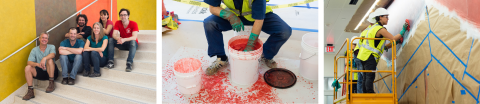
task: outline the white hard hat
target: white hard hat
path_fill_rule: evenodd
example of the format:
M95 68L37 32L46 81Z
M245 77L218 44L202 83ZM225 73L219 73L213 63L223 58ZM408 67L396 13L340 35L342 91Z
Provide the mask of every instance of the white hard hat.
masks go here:
M376 22L375 17L385 15L389 15L388 12L385 8L377 8L375 11L370 14L367 20L372 23L376 23L377 21Z
M351 39L352 42L353 40L352 44L358 44L359 39L354 40L354 38L357 38L359 36L353 36Z

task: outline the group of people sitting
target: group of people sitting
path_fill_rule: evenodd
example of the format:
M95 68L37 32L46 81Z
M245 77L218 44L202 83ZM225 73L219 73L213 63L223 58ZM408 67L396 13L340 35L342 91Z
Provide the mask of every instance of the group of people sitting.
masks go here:
M133 60L137 49L138 43L137 35L139 30L136 22L129 20L130 12L128 9L121 9L119 12L120 19L114 24L109 18L109 14L107 10L101 10L99 22L94 23L92 27L86 25L88 21L86 14L79 14L76 19L78 27L74 27L70 28L68 33L65 35L66 39L60 43L58 50L60 57L60 61L62 69L62 78L63 76L62 84L74 85L77 72L83 72L83 76L93 77L97 77L101 76L100 67L114 68L114 47L116 47L120 50L128 50L129 52L126 65L126 72L129 72L133 70ZM33 89L33 78L40 80L50 80L46 92L48 93L53 92L55 88L54 80L58 77L58 69L55 63L55 46L51 44L47 44L49 40L49 34L45 32L39 35L40 45L32 49L28 58L28 62L25 68L25 75L28 86L27 94L23 98L23 100L28 100L35 97ZM91 69L93 66L93 72Z

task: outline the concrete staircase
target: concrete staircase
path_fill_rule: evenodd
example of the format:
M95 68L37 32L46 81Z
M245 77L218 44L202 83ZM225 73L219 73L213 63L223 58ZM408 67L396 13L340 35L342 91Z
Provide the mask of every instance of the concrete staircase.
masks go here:
M48 85L48 81L34 80L35 97L27 101L21 99L26 92L21 95L15 95L15 103L22 104L74 104L78 103L121 104L125 103L129 104L134 103L146 103L151 104L156 103L156 30L140 30L138 38L139 42L139 46L134 59L134 70L131 72L125 72L126 64L126 60L128 56L128 51L126 51L115 49L115 68L110 69L106 68L101 68L101 77L90 78L82 76L82 73L78 73L75 81L75 85L64 85L60 83L62 79L61 74L55 81L56 89L51 93L46 93L45 90ZM61 72L61 66L58 60L57 65Z

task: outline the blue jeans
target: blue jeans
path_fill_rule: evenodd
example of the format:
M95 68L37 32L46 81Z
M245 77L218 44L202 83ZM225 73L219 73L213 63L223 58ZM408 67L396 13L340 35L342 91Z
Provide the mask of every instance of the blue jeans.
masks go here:
M100 73L100 67L102 67L106 65L107 63L107 58L106 56L100 57L100 54L96 51L84 51L83 54L83 63L85 71L86 72L88 73L91 69L91 67L89 66L93 65L94 69L94 73Z
M274 13L267 13L264 20L263 25L261 30L266 33L271 35L263 45L263 54L266 59L272 59L276 55L283 44L288 40L292 33L292 28L286 23L277 15ZM211 58L216 55L225 55L224 44L223 36L222 31L232 30L232 27L229 21L220 17L212 15L204 19L204 28L208 44L208 54ZM250 22L243 17L239 17L244 25L253 25L254 22Z
M362 81L363 77L363 72L358 72L357 88L357 93L363 93L363 79ZM355 62L357 69L358 70L363 70L363 66L361 62L362 61L357 58L356 59L356 55L354 55L354 57L353 61Z
M83 70L82 65L82 55L75 55L74 61L72 62L70 62L68 56L66 55L60 55L60 61L62 68L62 77L65 78L69 77L68 73L69 74L70 72L70 78L75 79L76 79L76 73Z
M133 61L136 51L138 48L138 44L135 40L129 41L127 41L122 44L117 44L117 40L113 39L114 38L109 38L107 49L108 47L108 60L114 61L114 47L116 47L120 50L128 50L129 52L127 59L127 63L133 63Z

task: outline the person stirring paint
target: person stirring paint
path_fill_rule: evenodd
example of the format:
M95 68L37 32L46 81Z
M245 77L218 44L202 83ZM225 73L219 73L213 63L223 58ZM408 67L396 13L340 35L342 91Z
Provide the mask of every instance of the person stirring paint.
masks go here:
M205 0L204 2L210 5L209 9L213 15L207 17L204 21L204 28L207 39L208 45L208 54L210 57L217 56L217 60L213 62L211 66L207 68L206 74L211 75L215 74L220 68L225 67L228 63L224 48L222 31L226 31L230 30L239 31L244 30L244 25L253 25L252 31L249 40L248 45L244 50L249 51L253 50L253 45L261 31L271 35L263 45L263 49L262 60L269 68L277 68L277 63L272 59L278 52L282 45L288 40L291 35L292 31L291 27L280 18L277 14L273 13L271 7L266 5L267 0ZM226 9L219 7L222 1L227 7Z
M383 53L383 50L386 49L391 48L391 44L384 46L384 44L385 40L360 40L359 44L355 49L355 50L359 49L359 52L357 58L362 61L361 62L364 68L364 70L376 70L376 67L380 58ZM369 16L368 21L372 21L376 23L375 24L370 26L362 32L361 37L368 38L386 38L394 40L398 40L403 37L403 33L404 34L406 30L407 24L404 25L402 30L399 34L394 36L390 33L383 26L388 24L388 15L389 15L387 10L383 8L378 8ZM363 83L363 89L362 89L364 93L375 93L373 87L373 82L375 78L375 73L364 73L362 77Z

